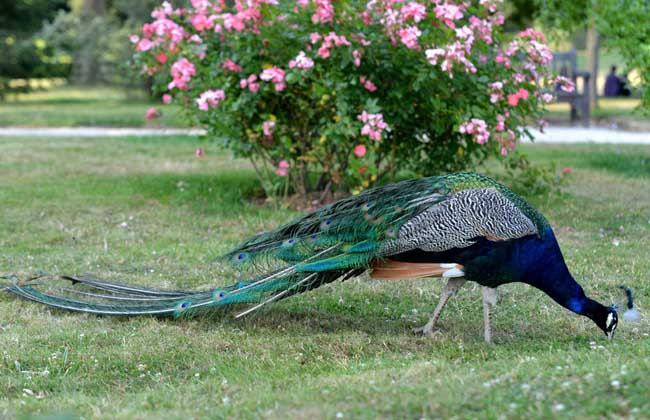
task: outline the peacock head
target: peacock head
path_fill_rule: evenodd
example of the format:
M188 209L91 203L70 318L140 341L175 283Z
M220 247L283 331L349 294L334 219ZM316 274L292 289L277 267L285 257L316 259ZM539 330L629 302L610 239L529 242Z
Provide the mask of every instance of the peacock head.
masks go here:
M612 340L617 327L619 318L617 310L621 307L627 308L623 314L623 320L627 322L639 322L641 318L641 315L634 305L631 288L621 284L620 288L625 292L625 303L621 304L616 304L608 307L598 304L596 310L592 311L589 316L599 327L607 335L608 339Z
M607 336L609 340L612 340L618 323L618 314L614 306L609 307L601 314L594 320Z

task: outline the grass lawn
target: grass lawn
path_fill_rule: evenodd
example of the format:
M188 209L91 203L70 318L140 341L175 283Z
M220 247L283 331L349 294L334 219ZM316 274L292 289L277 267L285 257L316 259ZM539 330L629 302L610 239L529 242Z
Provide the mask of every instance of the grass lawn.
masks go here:
M435 340L413 336L409 329L424 323L442 289L442 283L430 280L386 282L355 279L283 301L242 322L227 317L175 321L148 317L129 319L105 318L53 310L0 293L0 418L58 413L89 418L449 418L547 418L559 414L577 418L647 417L650 410L650 342L647 319L638 324L621 324L612 343L589 320L569 313L540 292L522 284L503 285L494 319L495 345L483 344L481 294L477 284L465 287L440 318L441 333ZM209 146L205 159L194 158L193 149L203 143L190 137L153 139L0 139L0 274L28 275L40 269L57 273L84 273L164 287L192 287L226 282L213 258L253 233L275 226L293 215L290 210L274 210L250 204L247 198L256 187L252 171L245 162L235 160ZM529 198L550 218L572 271L590 295L604 302L620 301L619 283L633 286L641 311L650 292L650 147L576 146L525 146L527 153L536 162L552 161L575 168L561 194Z
M173 106L165 106L157 102L152 102L139 91L131 92L129 97L124 89L116 88L82 88L67 86L63 86L44 91L37 91L26 94L9 95L7 101L0 103L0 126L53 127L94 126L125 127L183 127L187 126L179 110ZM145 112L152 106L163 112L161 117L151 121L145 121Z

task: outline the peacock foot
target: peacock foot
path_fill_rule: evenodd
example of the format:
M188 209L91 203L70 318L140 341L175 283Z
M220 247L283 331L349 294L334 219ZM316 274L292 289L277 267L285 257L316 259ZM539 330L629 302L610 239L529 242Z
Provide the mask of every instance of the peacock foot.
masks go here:
M414 334L426 336L432 338L437 334L439 334L440 330L436 328L428 323L427 324L421 327L411 329Z

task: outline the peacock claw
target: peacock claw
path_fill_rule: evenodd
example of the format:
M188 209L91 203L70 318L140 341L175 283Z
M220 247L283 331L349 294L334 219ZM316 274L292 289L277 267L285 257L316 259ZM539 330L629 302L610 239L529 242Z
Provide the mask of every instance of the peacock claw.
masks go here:
M412 333L432 338L438 333L439 333L439 329L432 327L427 324L421 327L415 328L412 329Z

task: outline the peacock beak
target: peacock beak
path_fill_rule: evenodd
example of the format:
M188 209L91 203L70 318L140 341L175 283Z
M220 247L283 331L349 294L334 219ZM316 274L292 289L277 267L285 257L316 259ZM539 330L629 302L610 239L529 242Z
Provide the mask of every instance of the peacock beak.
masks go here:
M609 341L612 341L614 337L614 334L615 330L612 330L607 332L607 336Z

